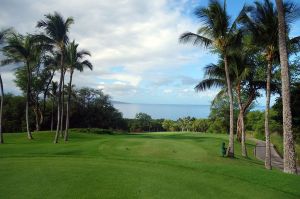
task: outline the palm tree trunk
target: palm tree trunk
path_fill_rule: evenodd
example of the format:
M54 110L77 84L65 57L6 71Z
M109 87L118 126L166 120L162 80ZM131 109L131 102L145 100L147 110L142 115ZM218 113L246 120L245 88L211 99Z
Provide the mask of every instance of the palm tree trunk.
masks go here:
M51 132L53 132L53 128L54 118L54 99L52 99L52 103L51 114Z
M238 84L237 89L237 93L239 108L239 115L238 124L237 124L239 127L237 134L238 135L241 137L237 139L240 139L242 147L242 156L247 157L247 151L245 141L245 136L244 119L244 109L242 104L241 95L241 89L240 84Z
M276 3L278 12L279 46L280 56L281 70L282 92L283 116L283 126L284 162L284 172L289 173L296 174L297 172L296 158L294 142L293 138L292 125L292 117L290 103L290 77L288 61L288 57L286 41L286 37L285 20L283 4L282 0L276 0Z
M234 123L233 119L234 121L233 115L234 117L233 106L233 97L231 85L231 82L229 74L228 63L227 57L228 56L224 55L224 59L225 71L227 84L228 94L230 102L230 124L229 141L229 146L227 150L227 156L230 157L234 157Z
M45 113L46 107L46 101L47 95L49 88L50 85L54 76L55 72L55 70L52 71L54 72L52 72L49 80L46 86L46 88L43 94L43 109L42 113ZM42 121L43 123L43 120Z
M39 109L38 111L39 107L39 103L38 105L39 101L38 103L39 100L37 95L36 98L34 110L36 123L36 131L39 131L40 129L40 124Z
M240 120L241 116L241 114L240 112L237 120L237 126L236 131L237 141L241 143L242 138L240 137L242 137L241 134L242 134L241 131L241 118Z
M266 94L266 102L265 119L265 137L266 145L265 150L266 154L265 159L265 165L266 169L272 169L271 160L270 140L269 123L269 118L270 100L270 90L271 76L272 62L268 61L267 72L267 77Z
M3 144L4 142L2 128L2 116L3 104L4 96L3 83L2 78L0 73L0 83L1 95L0 110L0 144Z
M67 106L66 115L66 126L65 130L64 139L66 141L68 141L68 137L69 121L69 114L70 108L71 94L72 82L73 72L74 72L71 68L70 75L69 87L68 94Z
M34 108L34 109L36 124L36 131L39 131L39 119L37 107Z
M64 136L63 125L64 127L63 123L64 115L64 102L65 104L64 95L64 84L65 74L65 70L63 74L62 85L63 85L62 87L62 91L61 96L62 94L62 101L61 112L61 116L60 120L61 118L60 127L60 135L62 139Z
M54 143L58 143L58 139L60 131L60 123L61 119L60 121L61 113L61 96L63 80L63 76L64 72L63 67L63 50L61 50L61 73L59 86L58 95L58 104L57 111L58 109L57 114L57 127L55 136L54 141Z
M27 68L27 92L26 109L26 124L27 132L27 136L29 140L33 139L32 135L30 131L29 122L29 109L30 93L30 89L31 79L31 75L29 63L28 60L26 64Z
M247 153L246 142L245 144L246 140L245 126L244 123L244 113L242 108L241 117L241 136L242 152L242 156L247 157L248 157Z
M39 106L38 110L39 116L39 129L41 129L42 124L44 120L44 117L43 112Z

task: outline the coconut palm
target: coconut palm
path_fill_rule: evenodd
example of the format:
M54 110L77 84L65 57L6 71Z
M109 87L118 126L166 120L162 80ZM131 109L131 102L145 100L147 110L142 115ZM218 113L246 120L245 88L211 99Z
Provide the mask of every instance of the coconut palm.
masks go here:
M242 155L246 157L247 153L245 141L245 134L244 117L247 110L255 99L259 95L258 90L264 87L264 81L260 81L255 79L255 67L252 66L251 59L245 54L240 53L233 55L229 56L228 59L230 62L230 78L232 81L232 85L235 89L237 100L239 107L239 114L237 124L237 133L238 139L242 145ZM213 102L219 98L224 96L227 91L226 78L224 71L224 63L221 59L218 64L211 64L205 67L205 79L203 80L195 87L196 91L203 91L209 89L213 87L221 88L221 91L217 95L213 101Z
M36 57L41 49L36 43L36 41L32 35L28 35L24 36L16 33L12 33L8 36L7 41L7 45L3 47L3 51L5 56L6 56L6 59L2 60L2 65L5 65L13 63L21 63L25 64L26 69L27 73L27 86L26 97L27 95L26 102L26 119L27 135L28 139L32 139L33 138L30 130L29 123L29 104L31 100L30 94L31 92L31 72L33 67L35 66L37 58Z
M64 140L67 141L68 139L69 119L70 103L71 99L72 87L72 82L74 71L77 70L81 72L83 71L85 67L90 69L91 70L93 69L93 65L87 60L83 60L85 56L91 56L90 52L89 52L85 50L78 51L78 44L76 44L74 40L67 46L66 51L66 61L67 69L68 67L70 73L70 77L68 87L68 97L67 101L66 120L66 127L64 135Z
M234 78L234 82L233 84L235 88L239 110L239 114L237 122L237 139L241 142L242 148L242 155L247 157L247 152L245 140L246 138L245 127L244 120L245 114L247 110L259 94L258 90L264 88L265 81L261 81L256 79L255 75L256 73L255 69L255 64L252 60L250 55L248 51L243 50L231 57L230 56L231 68Z
M3 135L2 130L2 112L3 108L4 94L3 83L1 73L0 76L0 87L1 93L0 112L0 144L4 143ZM3 30L5 31L0 31L0 45L4 44L3 43L4 38L7 33L10 30Z
M256 45L261 47L261 50L267 63L266 76L267 81L266 84L266 99L265 122L266 151L265 166L268 169L272 169L271 162L270 137L269 124L270 99L271 93L271 83L272 69L275 62L278 62L278 26L277 11L274 7L273 3L269 0L263 0L263 2L256 1L253 6L249 6L245 7L245 8L240 16L240 20L248 31L252 33L253 41ZM290 4L285 4L285 11L289 14L288 19L293 19L293 6Z
M50 87L50 92L47 93L50 95L52 103L51 110L51 132L53 131L54 119L54 107L56 103L57 94L58 84L57 82L52 81Z
M294 142L293 138L292 125L292 119L290 103L290 79L288 59L287 42L286 43L287 33L285 21L285 9L282 0L276 0L276 3L278 11L278 27L279 43L280 59L281 69L282 91L283 117L283 127L284 163L284 172L296 174L297 172L296 158Z
M230 23L230 18L227 13L226 6L226 0L223 6L218 0L210 0L208 7L200 7L195 10L195 14L203 23L203 27L199 28L197 33L188 32L184 33L180 36L180 42L185 43L191 43L196 46L200 45L206 47L211 47L213 51L218 53L223 57L225 73L226 77L227 91L230 101L230 128L229 145L227 153L228 156L233 157L234 155L234 136L233 105L233 99L229 69L228 56L231 52L233 50L239 47L241 35L241 33L237 30L235 21L232 23Z
M37 23L37 27L44 29L46 36L40 36L46 41L54 46L59 50L61 58L60 63L60 79L58 91L58 113L57 126L56 133L54 141L54 143L57 143L61 124L62 104L62 93L64 74L64 61L65 49L66 45L69 41L68 34L70 27L70 25L74 22L73 18L70 17L65 20L64 19L59 13L55 12L54 14L49 14L45 15L46 20L42 20Z

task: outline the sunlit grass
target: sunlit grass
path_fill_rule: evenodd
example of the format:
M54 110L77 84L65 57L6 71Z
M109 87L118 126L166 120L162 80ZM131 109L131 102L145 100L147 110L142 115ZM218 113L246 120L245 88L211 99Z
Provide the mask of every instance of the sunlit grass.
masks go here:
M253 143L248 143L249 158L243 158L240 154L240 147L236 143L236 159L222 158L220 146L222 142L227 142L227 135L222 135L195 133L156 133L113 135L100 135L79 133L73 130L70 136L70 140L67 144L62 141L57 144L52 144L53 134L47 132L34 134L34 140L30 141L26 140L25 134L5 134L6 144L0 146L0 198L173 198L284 198L300 198L300 177L285 174L277 170L268 171L264 169L263 163L253 157Z

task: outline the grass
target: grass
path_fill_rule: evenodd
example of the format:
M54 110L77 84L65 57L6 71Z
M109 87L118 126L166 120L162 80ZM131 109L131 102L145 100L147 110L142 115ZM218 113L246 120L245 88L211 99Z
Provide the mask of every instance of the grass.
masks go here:
M283 140L282 136L276 133L272 133L274 134L271 134L271 141L275 146L280 155L283 156ZM299 165L300 163L300 147L299 143L296 143L295 148L297 155L297 159Z
M5 134L6 144L0 146L0 198L131 198L173 198L279 198L300 198L300 177L283 173L277 170L268 171L264 169L263 163L255 159L252 154L254 144L248 142L249 158L240 157L240 146L236 144L236 158L232 159L220 157L220 143L227 140L227 135L221 135L194 133L161 133L114 135L101 135L81 133L72 130L69 143L52 144L53 134L47 132L34 134L34 141L25 140L25 134Z

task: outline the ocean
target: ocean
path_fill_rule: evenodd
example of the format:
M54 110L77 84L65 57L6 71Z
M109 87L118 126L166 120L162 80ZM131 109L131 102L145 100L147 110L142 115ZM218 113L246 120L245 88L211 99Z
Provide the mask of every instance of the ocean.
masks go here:
M136 114L141 112L145 113L149 115L154 119L169 119L176 120L180 118L186 117L188 116L198 118L208 118L210 111L210 105L194 105L172 104L143 104L125 103L113 102L114 107L117 109L121 112L122 112L124 118L131 118L129 119L135 118ZM256 106L255 110L263 110L264 108L260 106Z

